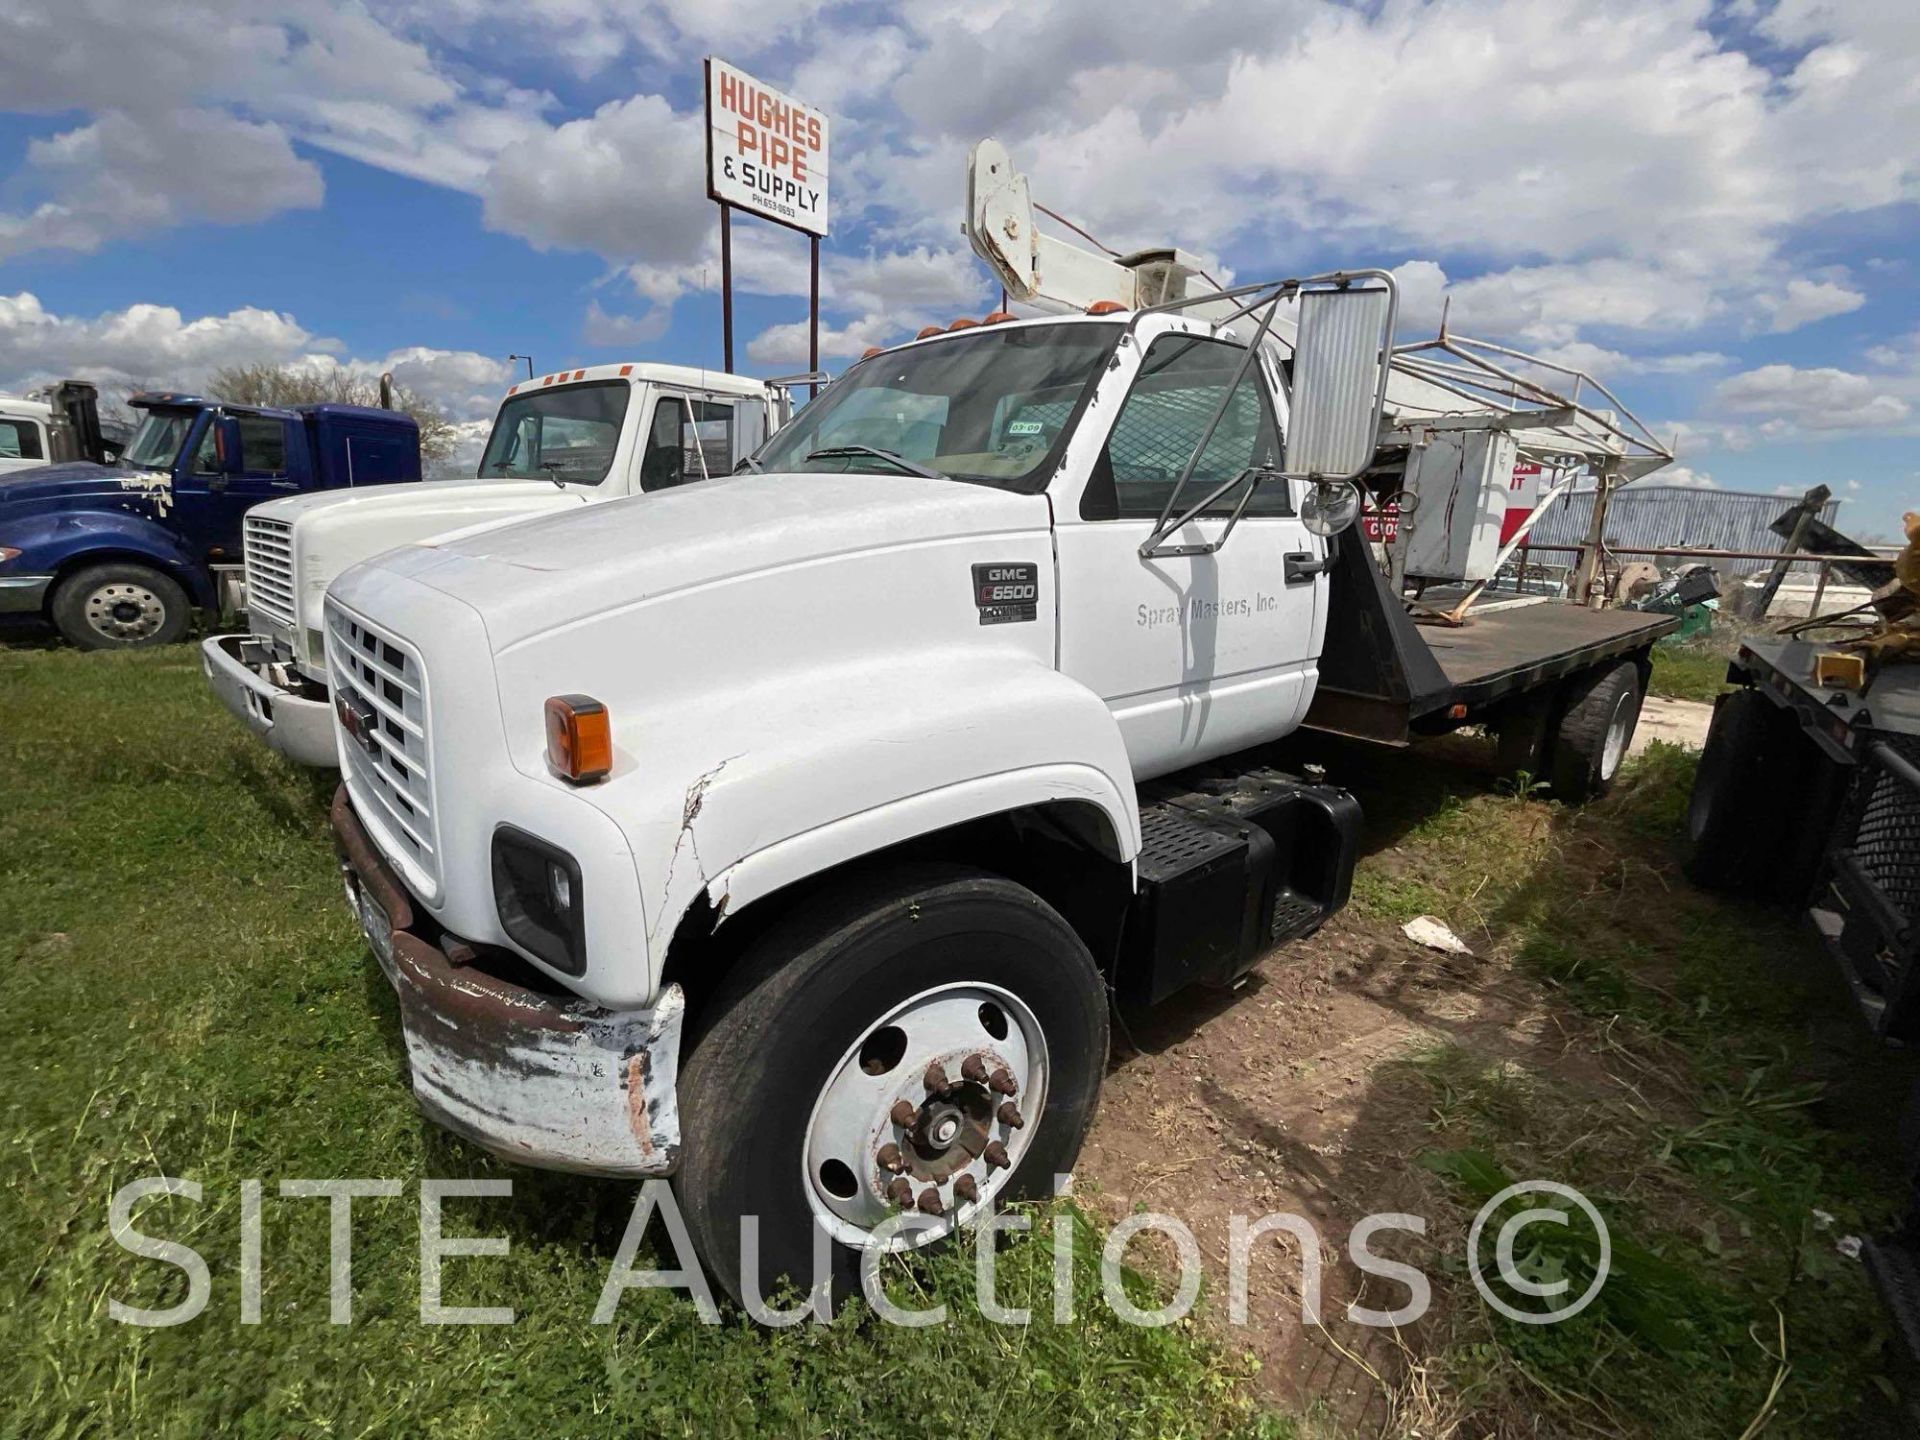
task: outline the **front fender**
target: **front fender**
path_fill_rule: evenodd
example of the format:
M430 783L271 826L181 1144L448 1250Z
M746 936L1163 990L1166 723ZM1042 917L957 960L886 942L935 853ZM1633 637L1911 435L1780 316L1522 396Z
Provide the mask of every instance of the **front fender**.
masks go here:
M174 531L149 519L117 510L89 509L17 517L0 516L0 545L22 551L8 568L23 573L55 574L96 558L102 563L117 559L149 563L184 584L196 606L209 607L214 599L211 583L204 567L183 547Z
M603 785L576 792L604 810L628 835L649 923L647 995L660 981L667 945L687 909L703 897L718 913L738 909L810 874L954 824L1042 802L1078 802L1100 813L1099 843L1116 861L1132 862L1140 847L1139 815L1126 750L1110 711L1092 691L1037 661L957 648L786 675L650 716L649 735L632 742L637 761Z

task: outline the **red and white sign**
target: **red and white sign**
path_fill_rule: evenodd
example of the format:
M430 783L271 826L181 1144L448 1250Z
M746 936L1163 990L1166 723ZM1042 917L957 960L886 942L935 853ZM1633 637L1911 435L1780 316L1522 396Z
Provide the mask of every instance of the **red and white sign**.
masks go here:
M828 149L830 121L825 113L770 88L723 61L710 57L706 63L709 182L709 197L819 237L829 231Z
M1515 464L1510 479L1510 491L1502 525L1500 544L1505 546L1537 504L1541 488L1542 466L1536 462L1522 460Z
M1371 543L1391 544L1396 538L1400 511L1397 503L1389 503L1382 510L1364 510L1360 520L1360 526L1363 537Z

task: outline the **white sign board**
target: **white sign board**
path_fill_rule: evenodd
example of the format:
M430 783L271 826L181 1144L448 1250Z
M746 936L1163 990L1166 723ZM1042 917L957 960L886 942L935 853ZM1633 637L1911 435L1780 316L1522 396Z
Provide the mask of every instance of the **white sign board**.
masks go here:
M723 61L709 57L706 68L709 176L708 193L714 199L819 237L829 230L828 165L829 123L827 114L770 88Z

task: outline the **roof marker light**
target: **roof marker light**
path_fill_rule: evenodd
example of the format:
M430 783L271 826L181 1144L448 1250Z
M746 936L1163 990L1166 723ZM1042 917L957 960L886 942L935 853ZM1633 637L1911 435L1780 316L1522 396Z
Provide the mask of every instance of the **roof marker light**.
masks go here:
M918 331L915 338L918 340L927 338L944 333L942 327L935 325L927 325Z
M633 369L632 364L625 364L620 367L618 374L622 377L626 377L630 375Z
M1016 319L1014 314L1005 310L997 310L986 315L981 323L987 325L1002 323Z
M950 331L954 331L976 327L981 323L970 317L958 317L946 328Z
M863 360L868 359L876 355L883 353L883 347L876 345L870 345L864 349L860 358Z
M1127 308L1119 302L1111 300L1100 300L1087 307L1086 313L1090 315L1103 315L1117 313L1123 311Z

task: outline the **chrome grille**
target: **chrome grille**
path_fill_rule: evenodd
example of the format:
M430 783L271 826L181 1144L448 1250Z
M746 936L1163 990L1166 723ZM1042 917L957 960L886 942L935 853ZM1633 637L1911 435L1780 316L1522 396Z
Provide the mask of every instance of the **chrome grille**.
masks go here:
M244 559L248 606L262 616L291 630L297 628L295 579L292 560L292 526L290 522L248 514L244 527Z
M326 605L328 668L336 703L344 699L369 719L361 738L342 734L350 787L361 804L361 818L390 842L387 853L429 890L437 888L439 874L438 841L433 800L426 675L418 655L404 640L347 612L330 600ZM336 713L336 732L344 728Z

